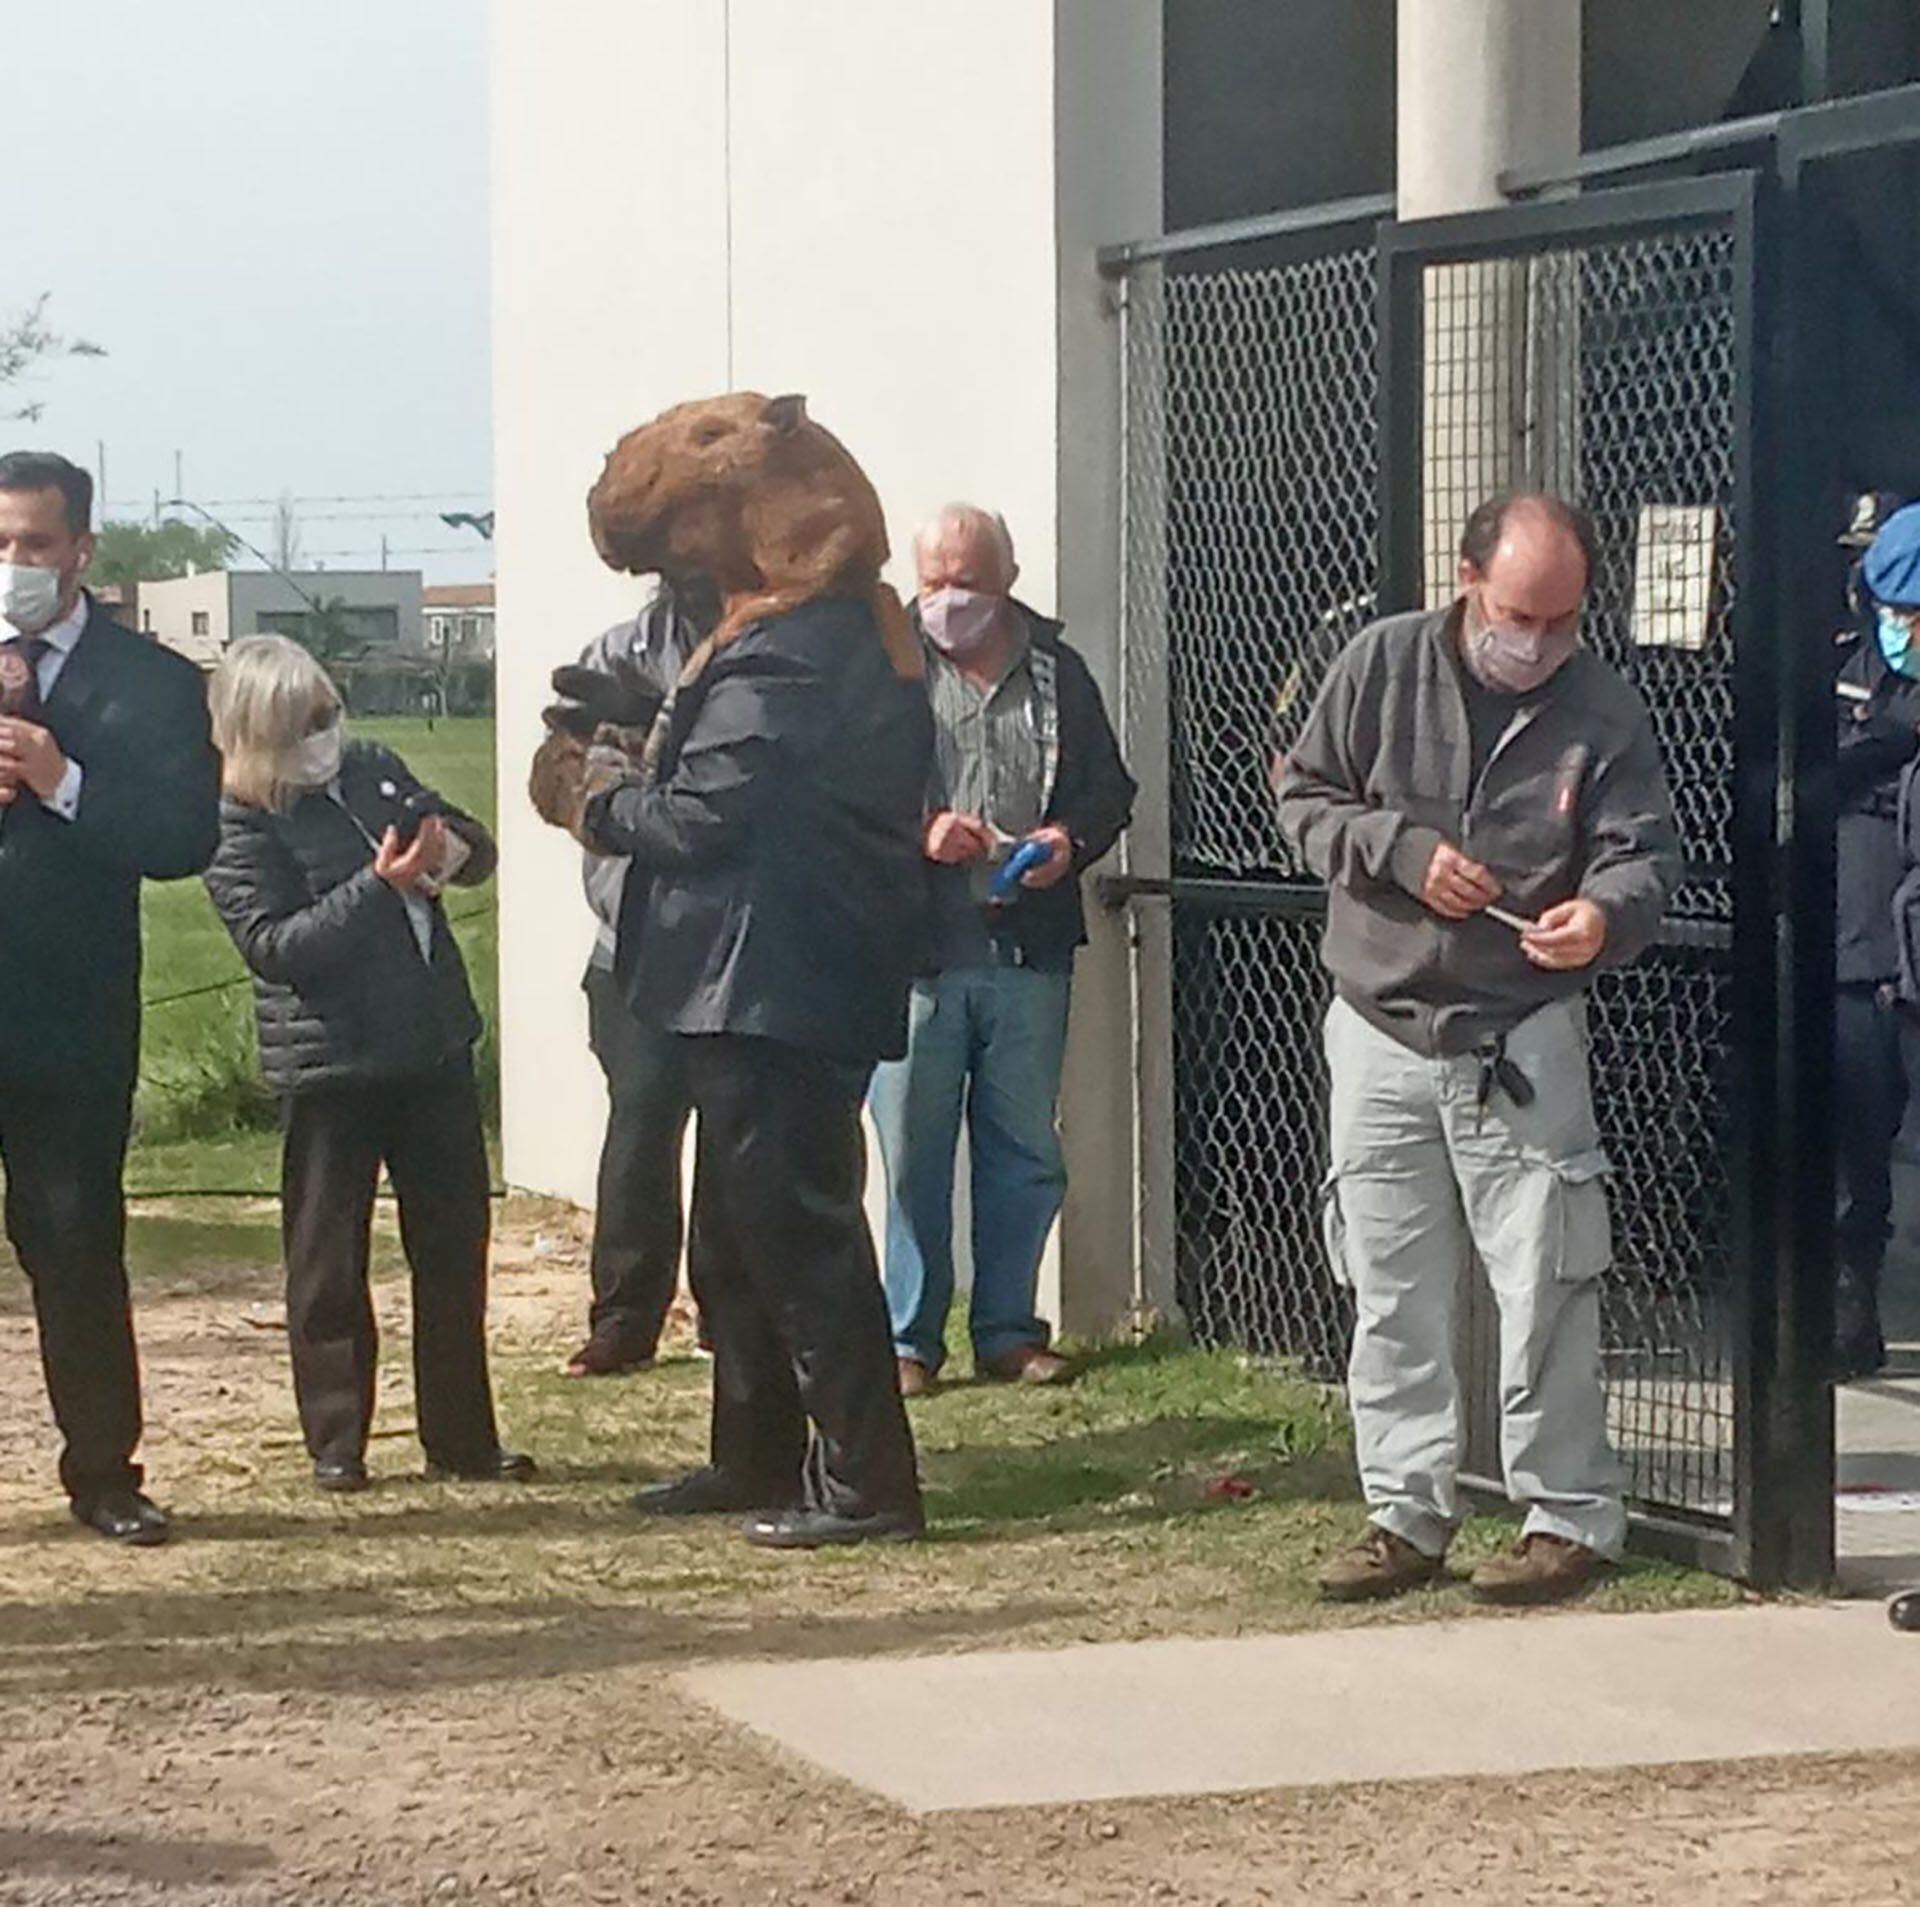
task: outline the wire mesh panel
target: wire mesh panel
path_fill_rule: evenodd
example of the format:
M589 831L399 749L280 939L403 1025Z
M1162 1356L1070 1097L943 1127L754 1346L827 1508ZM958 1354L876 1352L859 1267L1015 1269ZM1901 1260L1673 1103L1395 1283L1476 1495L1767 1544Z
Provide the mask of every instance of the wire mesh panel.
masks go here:
M1171 1052L1171 1107L1143 1107L1143 1121L1168 1121L1165 1175L1143 1170L1143 1250L1171 1261L1156 1268L1201 1342L1296 1358L1321 1375L1335 1376L1345 1360L1346 1302L1331 1280L1320 1235L1319 1198L1326 1143L1320 1023L1328 995L1315 911L1274 911L1318 885L1292 862L1277 833L1271 777L1275 759L1297 736L1331 661L1375 613L1378 530L1376 251L1347 233L1302 255L1212 269L1137 267L1126 288L1126 741L1147 795L1129 849L1130 873L1176 877L1162 965L1140 1004ZM1199 889L1225 876L1268 884L1272 902L1225 912Z
M1327 1073L1318 1033L1330 986L1319 958L1318 921L1296 915L1214 911L1200 903L1176 903L1174 926L1174 1067L1177 1135L1177 1296L1197 1340L1298 1359L1311 1374L1335 1380L1344 1369L1350 1315L1348 1300L1332 1277L1321 1233L1318 1195L1327 1164Z
M1678 914L1730 921L1733 793L1731 622L1734 605L1734 481L1738 402L1734 233L1722 225L1502 258L1430 265L1423 271L1422 595L1438 603L1453 595L1459 530L1476 504L1498 489L1530 484L1576 498L1595 516L1601 551L1583 617L1583 635L1642 691L1668 767L1692 877L1673 904Z
M1706 923L1731 924L1736 469L1740 408L1735 236L1727 225L1592 237L1515 256L1427 264L1422 271L1421 542L1428 599L1451 595L1457 527L1480 499L1502 488L1537 483L1573 496L1593 514L1600 546L1582 633L1646 698L1666 766L1689 869L1671 912ZM1734 1404L1732 1386L1727 974L1725 953L1660 949L1634 970L1601 979L1594 992L1595 1097L1612 1158L1616 1262L1603 1291L1603 1328L1611 1420L1637 1499L1649 1506L1717 1519L1732 1513ZM1480 1475L1499 1475L1490 1300L1477 1291L1468 1462Z
M1270 777L1342 646L1374 616L1381 549L1377 259L1372 244L1217 270L1136 266L1127 285L1126 727L1153 811L1137 831L1129 873L1156 877L1159 966L1141 966L1143 1023L1160 1015L1171 1105L1141 1106L1142 1124L1165 1126L1164 1175L1143 1169L1143 1247L1171 1257L1170 1286L1200 1341L1292 1357L1320 1376L1338 1375L1350 1330L1348 1300L1331 1278L1320 1233L1327 1088L1319 1029L1330 987L1317 957L1322 895L1277 838ZM1675 796L1689 870L1674 910L1680 940L1595 983L1591 1020L1596 1096L1613 1178L1616 1262L1603 1290L1605 1370L1613 1432L1641 1506L1724 1525L1735 1493L1729 931L1733 915L1733 636L1743 404L1737 300L1744 258L1729 226L1695 218L1666 229L1642 223L1421 268L1416 335L1386 342L1417 359L1415 424L1385 447L1412 475L1420 595L1448 599L1461 524L1484 495L1521 483L1553 488L1587 505L1601 539L1584 630L1648 701ZM1469 1468L1497 1477L1495 1365L1485 1314L1468 1334Z
M1128 388L1128 669L1133 709L1166 713L1170 857L1182 873L1294 873L1276 829L1270 779L1274 755L1294 738L1330 661L1373 614L1377 553L1377 332L1374 253L1370 245L1261 269L1171 272L1142 268L1130 288Z
M1732 1195L1728 1172L1728 1043L1733 1019L1725 960L1677 949L1660 949L1629 969L1602 977L1592 992L1590 1025L1597 1111L1603 1144L1615 1168L1612 1208L1615 1262L1602 1291L1603 1349L1613 1443L1628 1468L1630 1494L1644 1503L1719 1519L1733 1509L1735 1432L1731 1302L1734 1271Z

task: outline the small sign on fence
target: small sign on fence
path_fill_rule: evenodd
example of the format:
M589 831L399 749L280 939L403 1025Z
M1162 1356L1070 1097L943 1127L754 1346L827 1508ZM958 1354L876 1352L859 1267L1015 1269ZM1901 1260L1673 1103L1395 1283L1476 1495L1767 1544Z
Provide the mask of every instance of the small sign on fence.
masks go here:
M1717 545L1718 511L1714 505L1642 504L1639 512L1635 558L1633 633L1636 645L1699 652L1708 640Z

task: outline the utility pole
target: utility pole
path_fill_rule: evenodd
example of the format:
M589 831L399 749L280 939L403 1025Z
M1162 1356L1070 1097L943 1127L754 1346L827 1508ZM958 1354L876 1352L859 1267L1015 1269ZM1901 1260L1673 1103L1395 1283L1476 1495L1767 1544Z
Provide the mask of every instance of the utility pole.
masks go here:
M182 472L182 453L177 448L174 453L174 472L175 480L173 488L173 493L176 497L183 496L185 489Z
M389 540L387 534L382 534L380 541L380 568L382 572L386 572L388 568Z

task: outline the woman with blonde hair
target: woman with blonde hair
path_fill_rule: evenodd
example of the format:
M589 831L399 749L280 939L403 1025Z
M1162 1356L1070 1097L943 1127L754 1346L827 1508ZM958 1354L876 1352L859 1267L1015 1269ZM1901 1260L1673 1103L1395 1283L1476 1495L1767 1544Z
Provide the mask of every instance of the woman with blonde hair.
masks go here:
M233 643L214 672L210 694L215 738L225 758L220 846L206 880L216 906L254 977L263 1072L283 1104L282 1206L289 1335L296 1399L317 1487L338 1492L367 1487L365 1454L374 1405L377 1334L368 1288L370 1225L381 1166L394 1186L412 1284L417 1420L429 1477L518 1480L533 1473L532 1461L499 1447L484 1335L490 1178L470 1050L482 1026L439 896L445 884L476 885L492 875L497 853L485 827L423 786L391 750L345 737L340 693L311 653L283 636L250 636Z

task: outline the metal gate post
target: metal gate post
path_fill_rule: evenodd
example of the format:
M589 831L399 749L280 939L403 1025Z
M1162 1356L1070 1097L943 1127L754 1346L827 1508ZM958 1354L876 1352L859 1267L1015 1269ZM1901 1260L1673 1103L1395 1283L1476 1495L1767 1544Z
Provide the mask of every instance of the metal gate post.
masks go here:
M1823 599L1819 552L1839 518L1829 233L1819 167L1804 164L1783 127L1777 179L1761 203L1756 342L1758 461L1755 602L1767 623L1777 739L1776 1031L1773 1051L1772 1146L1777 1203L1765 1304L1758 1289L1751 1319L1753 1467L1748 1528L1742 1532L1749 1578L1760 1585L1822 1589L1834 1573L1834 1419L1830 1378L1834 1270L1835 750L1830 647L1824 638L1834 607Z

